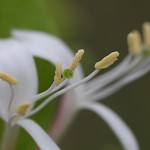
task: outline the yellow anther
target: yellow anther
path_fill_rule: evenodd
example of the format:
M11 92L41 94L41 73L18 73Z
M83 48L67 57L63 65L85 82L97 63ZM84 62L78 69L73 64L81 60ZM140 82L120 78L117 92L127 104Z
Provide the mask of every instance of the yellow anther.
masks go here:
M0 79L1 79L7 82L12 85L16 85L17 83L17 79L9 74L4 72L0 72Z
M119 57L119 52L116 51L109 54L109 55L105 57L100 61L95 64L95 69L98 70L106 68L113 64L117 59L118 55Z
M80 50L76 53L76 54L70 67L70 69L75 70L78 64L78 63L82 58L84 54L84 50L82 49Z
M25 115L27 111L27 110L31 105L31 103L30 102L26 102L24 103L17 108L16 112L21 115Z
M144 43L146 46L150 46L150 23L149 22L145 22L143 25L143 35Z
M136 56L140 54L141 52L141 39L140 35L138 31L134 31L130 33L129 33L127 37L127 40L128 48L131 53Z
M62 76L62 69L63 71L62 67L62 63L60 62L59 61L56 65L55 75L54 80L56 84L57 87L61 82Z

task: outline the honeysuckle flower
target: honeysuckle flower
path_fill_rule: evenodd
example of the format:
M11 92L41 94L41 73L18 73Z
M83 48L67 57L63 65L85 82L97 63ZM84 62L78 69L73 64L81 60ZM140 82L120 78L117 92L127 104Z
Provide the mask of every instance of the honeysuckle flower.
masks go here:
M144 32L143 33L144 41L142 44L141 40L140 35L138 31L134 31L128 35L128 41L129 53L121 63L111 70L104 74L93 79L91 79L97 72L92 73L87 78L83 78L82 70L79 64L78 68L77 68L73 78L70 82L70 86L67 87L57 92L51 96L38 108L33 113L33 114L41 109L50 101L56 97L67 92L64 96L64 100L62 101L58 115L52 127L51 134L55 140L59 139L76 114L82 109L87 109L95 112L98 116L102 117L104 121L108 124L115 134L125 150L138 150L139 146L137 141L133 133L122 119L114 112L109 108L103 104L96 101L102 100L106 97L114 93L127 84L137 79L147 73L150 69L149 64L150 60L149 56L150 36L150 27L149 23L145 23L143 27ZM31 51L33 55L43 58L55 64L60 60L65 64L65 68L68 68L71 63L73 56L71 52L68 47L64 45L61 41L52 36L40 32L30 31L15 30L12 34L12 38L18 41ZM104 63L106 66L110 64ZM102 65L102 69L106 67ZM108 60L106 62L110 63Z

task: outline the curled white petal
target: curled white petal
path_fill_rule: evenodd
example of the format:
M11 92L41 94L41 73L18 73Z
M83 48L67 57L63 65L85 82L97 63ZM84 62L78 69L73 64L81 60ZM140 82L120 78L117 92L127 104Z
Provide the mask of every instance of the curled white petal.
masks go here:
M23 102L27 100L30 100L31 97L36 94L38 85L37 79L37 75L35 65L31 54L23 47L17 42L12 40L0 40L0 72L5 72L15 77L18 81L17 85L14 86L14 96L12 106L12 112ZM5 81L0 80L0 101L1 105L0 106L0 110L4 110L3 114L5 114L5 118L7 117L8 111L8 107L11 95L10 87L9 87L8 83L4 82Z
M60 150L60 149L48 135L48 134L45 133L45 132L38 124L33 121L29 119L21 119L21 120L17 122L17 124L25 129L31 136L35 141L41 150Z
M67 69L70 65L74 56L74 55L68 47L58 38L57 38L54 36L42 32L23 30L13 30L12 33L14 39L19 41L20 42L29 49L32 53L32 54L41 58L43 58L55 64L60 61L62 61L65 68L67 67ZM76 71L78 75L76 76L79 77L81 80L82 76L82 70L80 66L76 69L80 71Z
M33 55L47 60L54 64L55 64L60 61L64 62L63 63L63 67L65 68L68 68L72 62L74 55L71 51L69 47L62 41L58 38L52 35L38 31L22 30L13 30L12 33L12 38L15 40L19 41L24 46L28 49L30 50L30 51ZM75 71L74 78L69 82L74 83L75 83L83 78L83 73L82 69L80 65L79 64ZM79 87L73 90L73 91L78 98L78 92L82 91L83 85Z
M137 141L133 133L123 120L114 112L109 108L103 105L104 104L92 103L86 103L83 107L83 108L88 109L94 112L104 120L112 130L115 134L122 145L124 149L125 150L139 150L139 146Z

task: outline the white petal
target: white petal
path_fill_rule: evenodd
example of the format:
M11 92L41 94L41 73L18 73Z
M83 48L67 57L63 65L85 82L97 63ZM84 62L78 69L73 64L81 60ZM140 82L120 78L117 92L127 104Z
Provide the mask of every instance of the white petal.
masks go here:
M22 127L30 134L37 144L41 150L60 150L60 149L48 135L49 134L46 134L44 130L36 123L33 121L29 119L22 119L16 123L18 124L18 125Z
M18 40L24 45L28 48L29 48L32 53L36 56L46 59L51 62L55 64L57 63L55 62L62 61L64 66L65 67L69 67L71 63L74 56L70 49L59 39L51 35L45 33L33 31L23 30L13 30L12 33L14 39ZM76 70L77 76L75 77L79 77L80 80L82 77L82 72L81 67L78 67L77 72Z
M103 105L104 104L96 103L89 103L87 104L86 104L82 107L90 110L91 110L97 114L99 116L103 118L103 119L108 125L116 135L118 139L122 145L124 149L125 150L139 150L139 146L137 141L133 133L121 118L114 112L109 108Z
M32 55L19 44L16 42L9 40L1 40L0 43L0 72L6 72L17 78L18 82L19 83L15 86L14 87L14 98L12 107L13 111L19 106L22 102L30 100L31 97L36 94L37 88L37 76L34 62L32 56ZM7 114L8 110L8 104L10 100L10 90L9 86L5 82L1 81L0 88L0 103L1 103L0 107L2 107L4 108L0 108L2 110L6 111L2 114Z
M8 120L8 114L7 116L5 108L2 103L0 106L0 118L4 120L6 123Z

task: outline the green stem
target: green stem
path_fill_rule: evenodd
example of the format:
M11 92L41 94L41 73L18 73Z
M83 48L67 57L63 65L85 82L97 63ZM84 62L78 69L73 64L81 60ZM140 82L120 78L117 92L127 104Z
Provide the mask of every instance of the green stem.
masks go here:
M19 127L17 126L11 126L10 124L6 124L5 126L5 130L4 131L2 140L0 150L14 150L15 148L16 143L18 135L19 135Z

